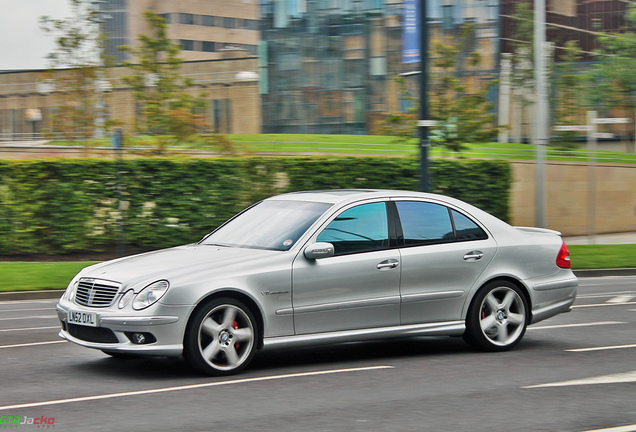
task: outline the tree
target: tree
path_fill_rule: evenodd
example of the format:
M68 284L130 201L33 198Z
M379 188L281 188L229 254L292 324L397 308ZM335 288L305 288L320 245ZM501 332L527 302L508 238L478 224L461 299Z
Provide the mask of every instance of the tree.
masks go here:
M588 75L590 86L590 96L593 103L604 105L608 108L616 108L622 110L626 117L634 119L636 112L636 69L636 4L631 3L627 7L625 18L626 24L623 31L602 34L598 37L599 49L595 52L597 61L593 66Z
M56 109L51 124L53 132L61 134L64 139L86 139L93 136L95 129L95 121L99 114L99 94L94 81L103 73L101 53L102 40L99 29L99 13L83 0L70 0L72 16L65 19L56 19L46 16L40 17L40 22L44 31L55 35L55 49L49 56L52 68L65 70L51 70L43 77L55 80Z
M179 72L182 61L179 57L180 46L168 37L165 20L151 11L144 12L149 28L149 34L142 34L138 36L139 45L137 49L124 45L121 49L132 54L135 61L128 61L124 63L135 74L122 77L123 81L133 89L135 98L140 108L140 118L136 125L137 131L158 136L159 152L163 152L170 140L180 141L187 140L208 127L202 116L195 112L204 106L203 100L187 93L187 89L193 86L191 80L183 78Z
M469 26L462 29L459 35L451 37L444 41L434 41L433 46L433 69L430 82L429 99L430 117L437 122L430 135L431 144L441 146L453 152L464 151L466 143L488 142L496 136L498 130L494 125L495 115L487 98L487 86L476 80L471 86L460 72L463 67L464 58L468 58L469 65L473 67L478 66L482 59L478 52L468 52L461 47L467 46L468 39L472 36L473 28ZM407 141L417 136L417 121L419 109L419 100L410 95L404 77L397 77L403 99L411 101L411 106L406 113L387 113L377 129L377 133L396 136L398 141Z
M573 125L584 124L579 120L581 103L580 102L583 87L583 76L578 70L576 66L581 56L578 41L568 41L565 45L565 52L562 57L562 61L554 66L553 78L555 93L553 100L553 116L557 125ZM580 132L572 131L554 131L555 143L564 148L573 148L577 146L576 138Z
M434 41L433 46L434 59L432 63L434 68L429 99L430 103L431 118L437 121L437 125L433 129L430 138L432 143L454 152L459 152L465 149L465 143L488 142L496 136L498 130L494 123L495 115L487 98L488 87L477 78L470 86L460 70L464 69L463 59L467 59L468 66L474 68L480 64L481 56L479 52L469 52L463 48L470 45L469 40L473 35L474 29L469 26L462 28L459 35L446 40Z

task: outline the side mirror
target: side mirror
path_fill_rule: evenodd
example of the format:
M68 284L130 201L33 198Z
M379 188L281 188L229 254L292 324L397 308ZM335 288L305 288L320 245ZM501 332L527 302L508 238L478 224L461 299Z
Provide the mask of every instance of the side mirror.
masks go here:
M331 257L334 256L334 246L330 243L322 242L318 242L320 243L315 243L309 246L304 250L304 254L306 258L311 260Z

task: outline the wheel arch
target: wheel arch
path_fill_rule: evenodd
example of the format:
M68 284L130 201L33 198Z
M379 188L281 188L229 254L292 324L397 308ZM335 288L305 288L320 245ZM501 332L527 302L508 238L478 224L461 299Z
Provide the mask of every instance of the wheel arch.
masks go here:
M527 305L528 309L528 323L530 323L532 319L532 300L527 286L517 278L507 275L499 275L491 278L482 282L478 289L475 290L469 301L468 301L463 314L465 320L469 309L472 305L474 299L480 291L484 289L485 286L491 283L498 281L505 281L513 284L519 288L523 295Z
M198 311L206 306L210 302L219 298L230 298L239 301L249 308L255 319L258 330L258 338L256 348L261 349L263 345L264 331L264 320L262 311L254 299L245 293L234 289L227 288L212 292L201 298L195 307L191 311L187 321L184 339L188 333L187 329L192 325L192 318Z

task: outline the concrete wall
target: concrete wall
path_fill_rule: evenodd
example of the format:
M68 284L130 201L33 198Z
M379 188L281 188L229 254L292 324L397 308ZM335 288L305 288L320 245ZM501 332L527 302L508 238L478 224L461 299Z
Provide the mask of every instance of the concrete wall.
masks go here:
M588 212L588 186L589 171L586 163L549 161L546 166L546 204L546 227L560 231L565 235L587 235L590 223ZM628 164L609 164L599 163L596 169L596 199L594 224L596 233L606 233L636 231L636 165ZM521 226L536 226L535 172L536 168L534 161L513 161L513 183L511 193L511 224Z

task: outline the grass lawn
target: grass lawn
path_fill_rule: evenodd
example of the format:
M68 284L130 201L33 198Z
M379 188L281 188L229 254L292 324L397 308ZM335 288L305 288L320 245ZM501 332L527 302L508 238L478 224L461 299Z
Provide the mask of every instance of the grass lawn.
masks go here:
M573 269L596 269L619 268L636 268L636 244L627 244L623 245L568 245L571 257Z
M0 292L11 291L42 290L51 289L65 289L72 278L79 270L96 262L86 261L82 262L0 262ZM574 270L589 269L622 268L636 268L636 243L626 245L573 245L569 246Z
M72 278L79 270L96 262L84 261L81 262L0 262L0 291L4 292L9 291L24 291L58 289L65 289Z
M371 135L333 135L311 134L230 134L225 136L233 142L240 153L295 154L345 154L406 156L419 154L418 140L414 139L409 142L395 142L395 137ZM436 146L431 149L431 157L450 157L509 159L536 159L535 146L526 144L502 143L493 142L480 144L467 144L467 150L461 153L448 153ZM588 156L583 143L582 148L567 150L551 147L547 147L547 160L586 161ZM604 163L636 163L636 154L617 152L597 151L597 161ZM127 138L125 146L129 148L153 148L155 137L147 136L135 136ZM216 150L210 144L204 141L173 143L170 148L176 150L194 149L201 150ZM85 145L89 147L110 146L110 141L106 139L98 139L73 142L63 141L51 141L50 144L65 145Z

